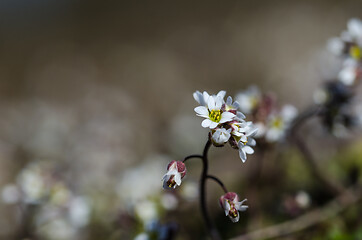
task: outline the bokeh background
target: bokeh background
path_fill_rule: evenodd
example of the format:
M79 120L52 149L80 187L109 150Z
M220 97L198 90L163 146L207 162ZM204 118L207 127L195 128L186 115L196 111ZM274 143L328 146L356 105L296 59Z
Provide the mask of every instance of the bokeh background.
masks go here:
M198 207L197 196L197 183L201 167L198 160L190 160L184 188L175 192L163 191L161 179L168 161L201 152L207 139L207 130L202 128L193 110L197 105L191 94L197 90L215 93L222 89L233 95L253 84L259 86L261 90L275 93L281 103L291 103L301 110L312 103L313 91L326 79L334 78L338 72L338 60L326 51L326 41L346 28L347 19L361 17L362 1L207 1L201 2L169 1L50 1L1 0L0 8L0 186L3 190L0 211L0 239L132 239L151 227L146 224L151 219L158 219L159 223L177 229L176 239L206 239ZM218 206L217 199L222 193L218 186L208 183L210 212L225 237L230 237L292 218L300 212L289 214L283 204L284 199L291 199L301 191L312 195L318 192L300 160L300 156L285 146L279 146L260 175L269 181L280 175L284 177L260 188L261 194L255 195L258 190L248 172L254 168L253 159L258 157L258 152L242 165L237 153L229 147L210 150L211 172L217 175L244 198L248 198L250 209L242 215L240 223L232 225ZM360 145L358 139L341 143L333 138L330 142L334 148L321 150L319 145L326 135L322 130L314 132L312 141L318 155L332 166L331 174L343 179L349 166L345 156L350 156L350 162L358 162ZM320 239L322 235L333 239L360 231L358 227L349 230L344 218L336 218L316 228L287 239ZM31 197L20 205L18 187L28 190ZM271 173L266 170L271 166L278 166ZM339 156L335 162L330 155ZM321 204L329 199L322 197ZM353 224L359 225L352 216Z

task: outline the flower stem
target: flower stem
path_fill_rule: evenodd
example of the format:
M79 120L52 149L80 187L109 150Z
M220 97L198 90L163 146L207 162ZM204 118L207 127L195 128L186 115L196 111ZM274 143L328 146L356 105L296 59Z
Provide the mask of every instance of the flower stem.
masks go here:
M184 158L182 162L184 163L185 162L189 159L194 158L198 158L203 159L203 156L198 154L192 154L194 155L190 155Z
M216 177L211 175L207 175L207 178L210 179L211 179L218 183L226 194L228 191L227 189L220 179Z
M202 158L203 164L203 168L200 180L200 205L202 214L206 227L208 230L210 235L213 240L221 240L221 238L217 230L214 226L210 219L207 209L206 204L206 181L208 177L208 159L207 154L209 149L211 145L211 141L209 140L208 140L204 148Z

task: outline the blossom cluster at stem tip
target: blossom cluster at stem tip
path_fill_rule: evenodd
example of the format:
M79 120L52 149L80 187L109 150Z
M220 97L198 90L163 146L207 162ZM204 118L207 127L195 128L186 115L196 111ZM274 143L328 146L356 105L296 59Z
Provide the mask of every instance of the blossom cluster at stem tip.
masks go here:
M254 153L253 147L256 143L253 137L257 132L257 129L251 121L246 122L244 113L239 111L240 105L237 101L233 101L231 96L227 97L226 101L224 100L226 93L225 91L221 91L214 95L209 95L205 90L203 93L196 91L193 95L194 99L201 105L194 109L196 115L205 118L201 123L202 127L210 129L211 135L210 141L216 146L223 146L228 142L234 148L239 150L239 156L244 163L247 158L246 154L250 154Z

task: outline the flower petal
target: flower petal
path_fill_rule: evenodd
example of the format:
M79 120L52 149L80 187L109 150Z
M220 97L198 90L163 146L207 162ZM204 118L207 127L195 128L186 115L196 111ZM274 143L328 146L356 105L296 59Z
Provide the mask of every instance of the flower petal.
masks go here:
M247 145L243 147L243 151L245 151L245 153L249 154L253 154L254 152L254 150L249 146Z
M215 110L216 109L215 106L215 100L213 96L210 96L208 99L207 105L208 103L208 108L211 112L211 110Z
M244 162L245 162L247 158L245 153L241 147L239 150L239 156L243 163Z
M211 121L209 128L212 129L216 128L218 125L218 123L216 122Z
M226 93L226 91L222 90L218 92L217 97L220 97L222 99L225 97Z
M209 113L206 107L202 106L197 106L199 107L194 108L194 110L197 114L199 116L207 118Z
M194 98L200 105L205 106L206 104L204 100L203 94L201 92L197 91L193 93L193 96Z
M209 119L204 119L201 124L202 126L202 127L206 128L210 126L211 123L214 123Z
M235 116L236 115L230 112L224 112L221 114L221 118L219 122L220 123L224 123L230 121L232 121Z
M219 110L219 108L220 110L223 104L223 99L219 97L216 97L215 100L215 109Z

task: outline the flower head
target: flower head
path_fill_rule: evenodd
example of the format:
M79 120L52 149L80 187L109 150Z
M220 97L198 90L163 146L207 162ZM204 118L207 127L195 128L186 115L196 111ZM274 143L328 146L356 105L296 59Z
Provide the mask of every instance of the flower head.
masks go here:
M216 146L223 146L229 139L231 135L231 133L230 135L231 129L226 130L225 128L219 128L215 130L215 131L212 135L211 139L212 143Z
M199 106L194 109L197 115L198 116L206 118L207 119L203 120L201 125L205 128L215 129L219 124L220 124L231 121L235 116L235 114L231 112L222 110L222 107L224 103L223 97L223 94L214 95L210 96L205 92L204 91L203 98L194 98L200 100L199 103L206 103L206 105L204 106ZM197 91L194 95L196 94L197 96Z
M239 215L239 211L244 211L249 207L245 205L241 205L248 199L245 199L240 202L239 203L239 198L237 194L233 192L229 192L220 197L219 201L220 205L224 210L225 211L225 215L229 217L233 223L238 222L240 217Z
M259 104L261 100L261 94L259 90L256 86L250 86L248 89L236 95L236 99L240 106L241 111L248 114L253 112Z
M167 167L167 172L163 177L163 188L167 189L170 188L176 188L176 186L180 186L182 178L185 176L186 172L186 168L184 163L180 161L176 161L174 160L170 162Z

